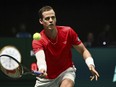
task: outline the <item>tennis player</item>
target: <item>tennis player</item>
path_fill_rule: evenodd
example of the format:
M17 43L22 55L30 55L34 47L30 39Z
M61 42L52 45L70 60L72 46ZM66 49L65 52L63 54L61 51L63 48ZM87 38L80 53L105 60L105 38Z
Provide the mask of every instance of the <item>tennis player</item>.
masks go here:
M35 54L37 60L37 64L39 71L43 73L41 76L46 78L36 77L37 79L35 85L35 87L74 87L76 74L76 69L72 60L72 55L71 50L73 46L83 57L91 73L92 73L91 80L96 79L94 80L98 80L99 75L95 68L94 60L93 59L90 53L85 47L79 38L78 35L71 27L67 26L60 26L56 25L56 17L54 9L50 6L43 6L39 11L39 20L40 24L42 24L44 29L40 32L41 36L41 39L39 40L33 40L32 43L32 47Z

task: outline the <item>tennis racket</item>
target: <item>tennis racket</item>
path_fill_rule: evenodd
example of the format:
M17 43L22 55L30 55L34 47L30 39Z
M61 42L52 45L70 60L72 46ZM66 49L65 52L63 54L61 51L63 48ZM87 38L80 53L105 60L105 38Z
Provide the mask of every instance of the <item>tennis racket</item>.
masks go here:
M6 46L2 48L0 52L0 68L3 73L8 77L13 78L15 79L20 78L24 75L30 74L31 75L38 76L42 74L41 72L40 74L40 72L28 69L27 67L22 64L21 63L21 55L19 51L16 47L12 46Z

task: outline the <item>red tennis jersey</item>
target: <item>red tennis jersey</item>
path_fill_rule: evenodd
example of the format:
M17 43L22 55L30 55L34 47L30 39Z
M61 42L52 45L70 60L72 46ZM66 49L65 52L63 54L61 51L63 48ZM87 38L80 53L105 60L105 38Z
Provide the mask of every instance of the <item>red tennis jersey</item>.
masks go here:
M53 79L55 78L65 70L68 68L73 66L72 55L71 51L72 47L72 45L78 45L82 42L81 41L76 33L71 27L65 26L56 26L58 31L58 32L57 36L55 40L52 40L47 37L44 32L44 30L43 30L40 32L41 36L42 36L40 40L33 40L32 42L32 46L34 53L35 53L40 50L43 49L45 53L45 55L47 66L47 71L48 77L49 79Z

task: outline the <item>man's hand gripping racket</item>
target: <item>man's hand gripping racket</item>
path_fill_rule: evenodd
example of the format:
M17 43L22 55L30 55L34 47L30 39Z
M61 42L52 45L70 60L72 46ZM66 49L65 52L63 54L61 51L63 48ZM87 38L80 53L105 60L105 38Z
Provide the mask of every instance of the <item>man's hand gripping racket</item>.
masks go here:
M16 78L14 79L22 77L24 75L25 75L29 74L37 76L41 76L43 73L33 70L28 69L28 68L21 64L21 55L18 49L13 46L6 46L2 48L0 52L0 68L3 73L7 76L11 78Z

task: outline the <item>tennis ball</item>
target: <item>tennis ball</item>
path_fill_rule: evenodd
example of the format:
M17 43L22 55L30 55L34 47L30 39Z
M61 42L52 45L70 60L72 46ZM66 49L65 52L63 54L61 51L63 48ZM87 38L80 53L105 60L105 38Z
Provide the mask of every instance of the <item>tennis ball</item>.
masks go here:
M40 40L41 38L41 37L40 33L37 32L33 34L33 39L36 40Z

